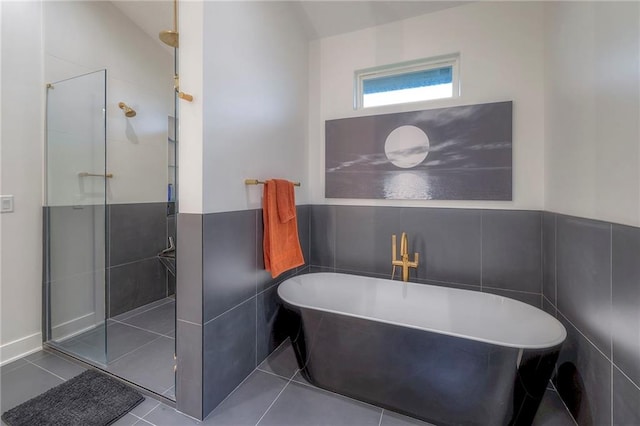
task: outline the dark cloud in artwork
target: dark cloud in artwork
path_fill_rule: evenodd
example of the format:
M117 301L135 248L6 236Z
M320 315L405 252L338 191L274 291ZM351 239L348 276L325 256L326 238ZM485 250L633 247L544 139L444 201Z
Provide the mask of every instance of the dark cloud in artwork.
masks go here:
M357 171L398 170L387 158L384 152L384 147L387 136L398 127L405 125L414 125L426 133L430 142L428 153L424 161L411 170L454 168L486 168L511 167L512 133L512 102L495 103L402 113L333 120L326 121L326 172L341 170Z

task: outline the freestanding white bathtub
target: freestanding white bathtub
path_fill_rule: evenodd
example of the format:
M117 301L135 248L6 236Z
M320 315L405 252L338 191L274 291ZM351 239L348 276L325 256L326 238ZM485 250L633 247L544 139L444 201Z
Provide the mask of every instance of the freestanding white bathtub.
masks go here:
M539 309L512 299L479 292L335 273L316 273L292 277L279 285L278 294L295 325L290 334L302 375L315 385L440 425L510 425L531 424L553 370L560 347L566 336L566 330L556 319Z

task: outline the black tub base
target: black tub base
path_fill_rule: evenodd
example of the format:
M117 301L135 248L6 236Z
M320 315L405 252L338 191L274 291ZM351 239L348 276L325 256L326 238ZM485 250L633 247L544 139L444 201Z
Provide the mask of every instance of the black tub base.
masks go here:
M438 425L531 425L557 360L560 345L545 349L522 349L506 347L425 331L337 314L285 305L292 323L291 338L302 375L311 383L319 387Z

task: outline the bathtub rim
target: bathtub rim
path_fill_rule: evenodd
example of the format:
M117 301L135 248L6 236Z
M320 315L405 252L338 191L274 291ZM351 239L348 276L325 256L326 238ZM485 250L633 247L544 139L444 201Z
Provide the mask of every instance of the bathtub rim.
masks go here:
M278 284L277 291L278 296L283 302L292 307L306 309L340 315L402 327L460 338L502 347L529 350L542 350L552 348L562 344L567 338L567 330L558 319L541 309L517 300L508 297L477 291L427 284L408 282L402 282L383 278L335 272L316 272L291 277ZM322 275L331 276L354 277L390 282L398 285L425 286L454 293L463 292L479 293L481 297L499 300L507 300L511 303L539 311L535 314L549 317L559 328L561 336L556 339L537 344L514 343L499 341L441 329L425 327L413 324L403 323L386 319L369 316L327 308L294 302L283 296L281 289L288 283L309 275Z

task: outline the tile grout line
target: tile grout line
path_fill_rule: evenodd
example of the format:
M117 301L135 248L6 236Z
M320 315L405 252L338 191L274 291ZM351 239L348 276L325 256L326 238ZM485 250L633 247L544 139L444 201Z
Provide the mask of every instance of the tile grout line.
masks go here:
M24 360L26 361L30 364L52 375L62 380L65 382L68 380L63 377L58 375L39 365L34 363L34 362L28 360Z
M410 283L418 284L433 285L441 287L449 287L446 285L462 286L467 287L472 287L476 289L481 289L481 284L471 284L459 282L424 278L417 278L416 281L410 281ZM336 268L331 272L342 273L346 273L350 275L359 274L367 274L363 276L378 278L389 279L389 274L383 274L375 272L357 270L353 269ZM539 293L527 292L516 290L485 286L485 288L494 289L527 294L537 295ZM319 265L309 265L310 267L317 268L327 268ZM430 284L431 283L438 283L445 284L447 285Z
M175 303L170 297L166 297L162 299L162 302L138 312L132 314L128 316L126 316L122 319L115 319L118 317L129 314L136 309L144 308L143 306L136 308L132 309L131 311L125 312L114 317L110 317L109 319L115 321L124 321L130 319L134 317L150 311L164 306L171 303ZM151 304L155 303L159 301L149 303Z
M457 288L450 285L456 286L471 287L462 290L477 291L482 291L482 289L503 291L509 293L515 293L529 295L540 296L540 293L509 289L489 286L485 286L455 282L445 281L430 279L419 278L418 281L409 281L414 284L430 285L448 288ZM388 274L381 274L373 272L345 269L336 269L335 272L351 274L367 274L366 277L381 278L387 278ZM445 285L434 284L436 283L440 283Z
M291 377L289 378L286 377L271 371L264 370L259 368L257 368L253 371L257 371L274 376L288 381L291 380L295 381L293 382L298 382L294 380L293 379L298 372L299 371L297 368Z
M344 399L355 402L357 404L375 408L376 409L382 409L382 408L371 403L366 402L344 395L325 389L316 386L307 382L296 381L292 379L290 380L297 384L298 384L314 389L323 393L331 394ZM292 376L295 377L297 373ZM301 371L299 369L297 372ZM277 376L280 377L282 376Z
M204 325L202 324L200 324L190 321L178 318L176 318L176 322L180 321L181 322L196 326L201 327Z
M202 421L203 421L214 413L218 407L222 406L224 402L228 399L246 382L253 374L256 370L255 368L251 373L246 376L225 398L221 401L218 404Z
M164 337L174 339L174 337L148 329L144 328L124 322L123 322L116 320L111 320L116 323L134 328L143 331Z
M621 374L627 379L628 379L630 383L640 391L640 386L635 383L623 370L614 363L612 363L613 367Z
M544 212L540 212L540 255L541 253L540 262L540 291L540 295L544 295L544 279L545 275L544 248ZM542 303L542 298L541 300L541 308L543 309L544 307Z
M614 425L614 370L613 347L613 273L613 229L611 224L609 224L610 242L610 257L609 262L610 270L610 274L609 278L610 282L610 302L609 306L610 310L610 328L609 332L610 338L610 404L611 409L610 413L611 417L611 424Z
M283 342L279 344L276 348L267 355L264 360L260 362L260 364L255 367L255 369L259 369L259 366L263 364L269 357L275 353L289 341L290 343L290 339L288 336Z
M255 328L256 332L255 337L255 357L254 364L257 369L258 363L258 305L257 301L258 291L258 274L254 274L255 298L256 296L255 311ZM257 209L254 215L254 227L256 236L254 248L254 264L257 271L259 262L258 261L258 247L260 239L258 235L258 227L259 215Z
M153 259L157 259L159 257L156 255L140 259L114 265L111 265L107 267L107 269L111 269L118 268L124 266L132 265L132 264L145 262Z
M139 419L143 420L145 416L146 416L156 409L161 403L153 398L149 397L150 398L157 402L157 404L152 407L154 408L152 408L143 415L141 416L139 416L135 414L130 411L129 412L132 416L136 417Z
M557 276L558 262L557 239L558 230L557 225L557 216L558 215L554 214L554 294L555 302L554 304L556 319L558 314L558 307L557 309L558 301L558 281Z
M25 357L21 357L23 358L19 358L11 362L19 361L18 360L22 359L24 360L25 363L14 367L14 368L9 369L1 371L0 376L1 378L1 375L7 374L16 370L22 367L23 367L29 363L29 361L23 359ZM10 363L9 363L2 367L0 369L2 368L6 368L6 366L7 365L12 364Z
M258 426L259 424L270 410L285 390L288 387L292 380L292 377L285 385L283 388L269 406L259 419L256 424L255 426Z
M575 330L605 358L607 361L612 362L607 355L604 354L587 336L583 334L581 330L574 324L560 311L557 312L575 329Z
M237 308L244 304L249 302L255 298L257 301L257 297L254 295L249 298L230 308L205 322L205 323L201 325L203 327L219 318L224 315ZM197 325L199 324L194 324Z
M135 352L144 347L149 345L154 342L160 339L163 336L160 336L156 338L132 350L112 360L107 362L107 372L108 370L109 364L114 364L119 361L123 358Z
M484 212L480 211L480 290L482 293L483 289L483 236L483 213Z
M556 385L552 383L554 382L550 382L558 397L566 411L575 426L579 426L577 422L574 418L567 406L565 402L560 395L560 394L555 386Z
M337 268L336 262L337 244L337 207L333 206L332 207L331 209L333 213L333 224L334 224L332 236L333 238L333 259L332 266L333 272L336 272Z

